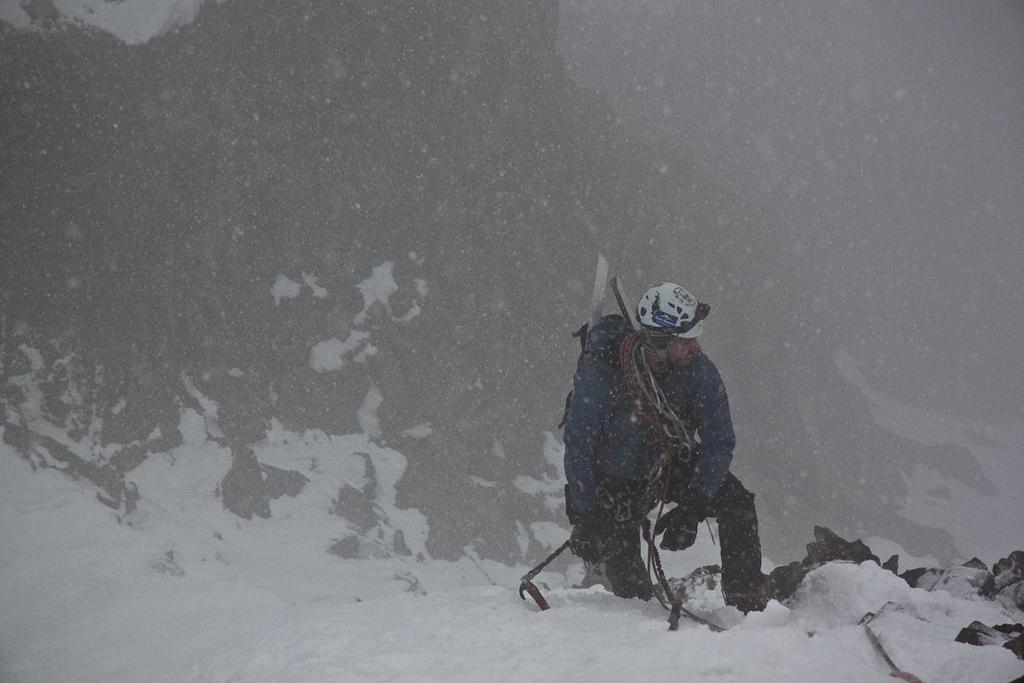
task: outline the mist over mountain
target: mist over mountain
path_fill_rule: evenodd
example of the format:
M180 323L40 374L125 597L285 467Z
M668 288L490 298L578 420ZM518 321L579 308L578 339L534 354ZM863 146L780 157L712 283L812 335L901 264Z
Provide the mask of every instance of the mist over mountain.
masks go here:
M634 135L685 149L700 169L775 217L777 225L767 226L777 250L789 257L807 295L792 303L831 316L846 345L869 366L872 380L895 397L954 415L991 419L1021 416L1022 365L1017 361L1014 340L1020 337L1022 231L1021 152L1024 142L1024 11L1018 3L915 2L881 6L867 2L821 3L787 0L763 8L741 0L707 3L660 1L567 0L560 32L570 75L609 101ZM791 277L787 269L776 269L778 280ZM703 223L713 222L716 215L704 210Z
M702 68L648 67L662 39L690 30L683 14L657 15L607 6L581 24L579 7L561 13L554 0L297 3L207 2L192 23L143 44L128 46L106 34L72 28L0 33L0 130L0 210L4 439L28 457L43 451L101 488L109 505L128 505L135 467L183 442L183 414L203 415L207 436L232 452L218 494L239 517L272 517L270 501L298 481L282 463L261 462L254 448L273 425L332 434L363 433L409 458L398 487L398 507L421 510L431 524L425 549L435 558L457 558L470 545L482 556L504 561L536 557L545 546L529 524L565 520L530 481L559 489L550 446L578 351L570 333L585 319L596 254L608 254L635 294L655 280L680 280L713 305L704 347L724 371L740 439L734 466L758 497L766 550L782 557L797 550L814 522L850 535L873 533L940 559L1006 545L1004 536L962 538L944 514L967 503L1019 501L1019 481L1002 477L1014 446L981 424L952 421L926 435L885 423L888 401L868 338L849 334L848 299L823 286L823 274L867 271L880 288L866 309L892 329L884 274L915 248L911 241L879 263L861 248L885 232L838 229L820 244L789 212L795 204L832 201L814 197L816 175L859 163L826 152L795 192L781 161L779 179L735 176L708 162L716 147L692 143L714 112L647 127L645 98L630 99L639 73L659 73L677 108L698 107L695 90L670 78ZM999 306L991 309L945 249L920 265L929 284L944 270L975 305L962 315L994 317L1020 301L1019 250L1001 248L1004 235L1019 244L1019 204L999 193L990 240ZM991 352L1014 329L1002 314L977 359L952 367L955 376L1003 377L996 394L1019 397L1020 367ZM372 461L359 488L340 481L334 513L348 521L373 515ZM922 317L905 337L885 337L889 349L904 343L925 356L950 350ZM865 181L840 207L873 209L875 184ZM629 46L638 61L607 59L592 41ZM915 280L900 302L905 309L933 291ZM859 101L866 121L878 115L869 97ZM366 554L360 537L345 553Z
M720 290L706 297L729 305L727 316L715 317L716 343L729 343L741 444L750 468L778 489L768 496L839 501L864 529L899 526L891 501L907 498L905 485L928 468L989 498L1009 491L987 467L991 462L1013 463L1016 446L981 455L975 445L991 443L990 426L1019 420L1023 378L1013 340L1020 336L1023 203L1017 187L1024 174L1023 17L1019 4L997 3L981 8L954 3L915 3L887 8L859 2L825 5L797 0L774 4L770 10L742 2L696 3L572 0L563 4L562 41L571 76L612 103L627 129L659 151L674 149L686 160L671 164L659 195L676 198L661 216L663 249L694 282ZM861 381L905 404L935 411L951 424L979 420L986 424L952 439L936 419L914 443L875 431L864 396L836 374L840 357L855 361ZM978 515L976 504L957 505L951 517ZM690 182L678 182L677 167L691 167Z
M192 25L144 45L128 47L100 34L67 30L57 34L7 33L3 61L5 138L11 142L4 157L5 375L21 375L30 365L20 345L42 348L46 421L71 428L72 441L89 441L88 458L115 468L115 482L149 454L175 445L180 409L202 395L217 403L219 437L249 463L246 445L262 438L272 416L294 429L318 428L336 434L361 428L356 416L370 391L381 393L381 433L414 459L403 488L405 502L439 519L430 550L445 557L473 541L504 557L513 552L516 515L538 503L508 484L519 474L543 468L543 432L556 426L575 353L572 339L595 254L635 218L636 179L616 153L611 115L568 82L555 49L557 9L553 3L316 3L301 7L259 2L209 5ZM370 350L363 360L318 373L310 350L332 339ZM397 291L376 302L355 286L385 265ZM303 297L276 299L271 290L282 275L290 283L315 282ZM470 478L501 482L497 503L493 492ZM21 397L11 386L14 416Z

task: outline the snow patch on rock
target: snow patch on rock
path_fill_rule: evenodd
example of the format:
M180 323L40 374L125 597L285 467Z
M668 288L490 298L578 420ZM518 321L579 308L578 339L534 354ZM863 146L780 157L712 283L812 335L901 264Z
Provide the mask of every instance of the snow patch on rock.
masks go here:
M302 276L304 282L310 289L314 298L323 298L327 297L329 293L326 289L319 285L318 280L313 274L303 273Z
M357 419L360 426L367 435L374 438L380 438L382 432L380 420L377 412L384 400L384 398L376 384L371 381L370 386L365 396L362 404L357 413Z
M301 293L302 285L290 279L283 274L279 274L271 287L271 294L276 305L280 305L281 299L293 299L298 297Z
M403 323L407 323L421 314L422 308L414 301L407 312L398 317L394 315L390 300L393 295L399 291L399 287L394 278L394 261L386 261L372 269L370 276L360 282L357 286L363 298L363 309L354 317L353 322L357 325L364 325L375 307L382 308L391 319ZM425 282L421 288L417 280L417 291L425 291Z
M347 365L346 356L355 352L363 347L353 360L358 361L364 361L366 356L376 354L376 348L365 342L371 335L366 332L353 330L344 342L334 337L314 345L311 349L309 362L312 369L319 373L339 371Z

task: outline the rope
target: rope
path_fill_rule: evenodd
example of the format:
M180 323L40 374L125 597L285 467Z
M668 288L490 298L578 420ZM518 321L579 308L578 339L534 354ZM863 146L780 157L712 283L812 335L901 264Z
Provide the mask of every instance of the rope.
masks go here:
M652 505L657 501L662 502L658 514L659 520L663 510L673 464L677 458L689 465L695 450L693 437L688 432L683 421L672 408L668 399L657 380L644 351L640 332L633 332L625 336L620 345L620 365L627 390L634 400L638 420L648 427L644 452L646 471L646 486L642 497ZM657 454L651 458L651 451ZM660 491L656 491L660 482Z
M642 526L643 537L648 545L648 574L654 576L657 582L662 587L663 595L655 592L655 594L662 606L667 610L671 610L673 605L677 602L665 577L659 554L656 547L654 538L652 534L650 520L644 518ZM653 573L651 570L653 565Z
M653 533L651 532L649 520L645 517L644 536L648 544L648 557L647 570L649 577L652 572L652 566L658 570L657 578L662 583L665 590L667 591L667 581L665 581L664 574L661 568L660 557L657 550ZM672 463L670 459L669 465L663 480L659 507L655 519L655 527L660 520L664 509L668 485L671 475L671 467ZM672 601L671 595L666 593L667 598Z
M648 472L648 483L653 484L660 476L665 463L673 461L672 455L676 452L687 462L692 458L695 446L693 438L686 429L684 422L675 412L657 380L644 351L640 332L633 332L624 337L620 346L620 361L625 385L636 405L638 419L649 427L654 434L658 434L660 443L654 445L654 449L661 452L653 464L646 449L644 454Z
M643 451L647 468L647 485L643 498L650 499L649 494L660 484L660 490L653 499L660 502L655 521L655 527L663 512L676 453L688 463L694 452L694 442L681 419L672 408L668 399L657 380L644 351L640 333L635 332L625 336L620 346L620 362L626 387L634 400L639 421L648 426L656 441ZM664 593L657 596L663 607L671 612L672 631L677 626L681 607L680 598L674 595L665 576L651 528L650 520L645 517L643 521L643 536L648 545L647 572L655 578ZM659 455L652 461L649 450L655 450Z

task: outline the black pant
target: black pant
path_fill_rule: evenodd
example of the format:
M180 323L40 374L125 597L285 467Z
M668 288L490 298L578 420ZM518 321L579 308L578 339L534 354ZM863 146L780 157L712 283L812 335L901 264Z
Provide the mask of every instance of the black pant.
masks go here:
M604 562L604 571L614 594L619 597L648 600L654 595L644 555L641 550L641 538L638 525L630 525L615 532L614 543L622 549Z
M756 588L764 581L761 569L762 556L754 494L747 490L739 480L730 473L716 495L709 500L705 498L693 506L698 522L708 517L717 517L722 567L722 588L725 593L747 592Z
M674 487L668 498L684 506L695 524L709 517L716 517L718 522L722 569L722 588L725 593L742 593L755 589L763 580L761 569L761 548L754 497L733 474L729 474L725 482L713 498L698 496L685 496L686 486ZM630 525L615 531L614 544L621 549L605 562L605 571L615 595L622 597L639 597L645 600L651 598L651 585L641 550L639 525Z

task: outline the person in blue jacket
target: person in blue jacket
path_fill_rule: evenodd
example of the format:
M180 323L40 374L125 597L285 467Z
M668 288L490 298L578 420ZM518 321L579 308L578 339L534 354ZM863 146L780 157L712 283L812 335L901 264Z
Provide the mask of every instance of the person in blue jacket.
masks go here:
M697 341L710 308L677 284L661 283L649 289L638 302L635 315L640 327L635 332L621 316L606 316L587 333L567 410L564 433L567 513L573 526L570 548L580 559L602 567L615 595L650 599L653 589L640 550L640 523L659 502L677 505L658 519L654 532L665 550L683 550L695 542L698 524L708 517L717 517L722 555L722 589L726 602L746 611L763 609L767 601L767 581L761 570L761 550L753 496L730 471L735 439L726 390L716 365L702 352Z

